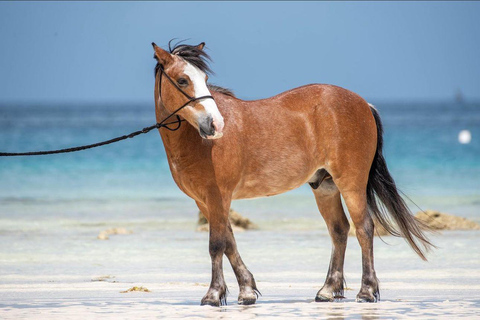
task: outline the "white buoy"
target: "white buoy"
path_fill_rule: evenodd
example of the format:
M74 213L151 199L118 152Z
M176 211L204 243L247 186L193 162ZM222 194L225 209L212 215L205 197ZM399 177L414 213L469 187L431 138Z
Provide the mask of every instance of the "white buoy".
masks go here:
M469 130L462 130L461 132L460 130L458 137L458 141L462 144L468 144L470 143L472 138L471 134Z

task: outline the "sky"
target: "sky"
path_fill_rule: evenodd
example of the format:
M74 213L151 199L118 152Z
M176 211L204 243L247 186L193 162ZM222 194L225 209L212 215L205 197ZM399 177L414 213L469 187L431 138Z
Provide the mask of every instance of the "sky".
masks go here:
M269 97L289 89L309 83L326 83L338 85L358 93L369 101L451 101L459 89L467 101L480 101L480 2L203 2L0 2L0 103L41 103L45 102L76 103L110 102L115 103L152 103L154 82L152 41L165 48L170 38L187 39L187 44L197 44L204 41L213 61L211 65L215 73L209 81L230 88L242 99L253 99Z

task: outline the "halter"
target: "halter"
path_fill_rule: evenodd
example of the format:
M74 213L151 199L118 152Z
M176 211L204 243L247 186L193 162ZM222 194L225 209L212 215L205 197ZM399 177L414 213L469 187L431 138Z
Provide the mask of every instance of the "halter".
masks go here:
M210 99L214 100L213 96L209 95L206 95L198 97L193 97L188 94L179 87L165 71L160 64L160 74L158 87L159 97L161 92L161 78L162 74L168 79L173 86L185 96L189 100L184 104L178 108L168 116L160 122L156 124L157 128L163 127L170 131L177 131L180 127L182 122L186 120L180 118L180 116L176 114L192 102L204 99ZM176 121L165 123L165 121L175 115L176 117ZM173 124L179 124L174 129L167 126Z

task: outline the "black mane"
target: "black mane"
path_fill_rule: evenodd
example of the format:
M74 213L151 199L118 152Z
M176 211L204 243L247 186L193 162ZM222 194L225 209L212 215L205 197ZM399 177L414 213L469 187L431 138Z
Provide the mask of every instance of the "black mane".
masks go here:
M209 55L204 51L196 46L177 43L172 49L171 44L172 40L170 40L168 45L170 54L177 55L182 58L187 62L193 65L199 69L203 72L207 74L213 74L213 72L209 66L207 61L212 61ZM157 64L155 68L155 77L160 69L164 67L157 60ZM153 58L157 59L155 54Z
M196 46L177 43L172 49L171 44L172 40L170 40L168 45L170 54L177 55L182 58L187 62L193 65L199 69L203 72L207 74L213 74L213 72L208 64L208 61L212 61L209 55L205 51L201 49ZM208 88L214 91L234 97L235 97L234 93L229 89L214 85L207 84ZM164 66L157 61L155 68L155 77L162 67ZM154 55L155 60L157 55Z
M208 65L208 61L212 61L210 57L204 50L200 49L196 46L189 45L185 44L176 44L172 49L170 45L171 41L169 43L169 49L171 54L180 56L186 61L196 67L202 71L207 74L213 74L213 72Z

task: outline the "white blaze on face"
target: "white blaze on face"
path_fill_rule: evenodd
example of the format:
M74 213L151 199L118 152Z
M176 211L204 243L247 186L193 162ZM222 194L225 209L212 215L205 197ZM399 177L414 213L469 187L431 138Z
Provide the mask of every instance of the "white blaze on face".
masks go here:
M209 95L211 95L207 87L205 77L206 79L206 74L199 69L187 62L185 67L184 72L190 79L194 87L194 97L199 97ZM224 125L224 121L222 116L219 111L217 106L214 100L210 98L200 100L198 103L203 106L207 115L211 116L213 120L213 124L216 130L215 136L212 138L218 138L222 136L222 132Z

